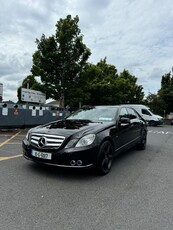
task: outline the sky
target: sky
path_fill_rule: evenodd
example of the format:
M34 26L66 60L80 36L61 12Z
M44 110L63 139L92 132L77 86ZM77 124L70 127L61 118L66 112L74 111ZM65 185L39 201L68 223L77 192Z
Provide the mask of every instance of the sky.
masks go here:
M172 0L76 0L1 0L0 15L0 81L3 85L3 101L11 100L17 103L17 88L21 86L22 82L30 73L32 65L32 55L37 49L35 41L37 37L39 40L44 33L47 37L55 34L56 29L55 25L60 18L64 19L69 13L73 19L76 15L80 16L78 25L83 35L83 41L91 51L89 62L96 64L102 59L106 57L108 64L115 65L119 73L126 69L133 75L137 77L137 84L142 85L146 96L150 93L157 93L161 86L161 77L172 70L173 62L173 7Z

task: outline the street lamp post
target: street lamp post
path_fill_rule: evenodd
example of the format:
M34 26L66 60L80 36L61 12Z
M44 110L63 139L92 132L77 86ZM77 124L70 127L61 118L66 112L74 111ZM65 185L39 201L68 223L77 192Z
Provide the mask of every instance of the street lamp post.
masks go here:
M26 81L26 88L29 89L29 85L30 81L28 78Z

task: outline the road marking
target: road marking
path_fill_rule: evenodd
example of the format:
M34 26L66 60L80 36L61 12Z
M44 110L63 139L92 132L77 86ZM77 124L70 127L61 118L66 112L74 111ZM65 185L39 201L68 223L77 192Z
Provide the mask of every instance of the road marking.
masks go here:
M10 134L4 134L6 135L0 134L0 137L10 137L12 135ZM24 137L27 135L25 134L20 134L17 136Z
M17 155L8 157L0 157L0 161L2 161L15 158L20 157L23 155L21 154Z
M10 141L21 133L21 131L18 132L10 138L0 144L0 147L4 146L6 144Z
M21 142L9 142L11 143L6 143L6 145L16 145L20 144L21 146Z
M149 130L148 133L159 134L164 134L169 135L169 134L173 135L173 132L165 131L161 131Z

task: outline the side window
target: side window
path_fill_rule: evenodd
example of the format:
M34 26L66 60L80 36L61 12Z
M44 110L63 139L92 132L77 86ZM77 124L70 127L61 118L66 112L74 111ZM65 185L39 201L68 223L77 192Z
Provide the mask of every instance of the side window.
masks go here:
M151 116L151 113L146 109L142 109L142 114Z
M124 117L128 118L128 113L126 108L121 108L119 116L121 117L119 118Z
M138 117L134 110L130 108L127 108L129 114L129 118L132 119L136 119Z

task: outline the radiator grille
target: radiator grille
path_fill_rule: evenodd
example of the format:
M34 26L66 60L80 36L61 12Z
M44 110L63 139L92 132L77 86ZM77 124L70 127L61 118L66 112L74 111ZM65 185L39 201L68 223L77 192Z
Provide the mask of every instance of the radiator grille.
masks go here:
M65 139L65 137L63 136L54 135L48 134L36 133L32 133L30 138L31 144L32 144L38 147L47 148L59 148L62 144Z

